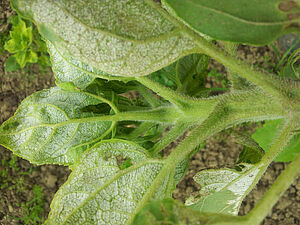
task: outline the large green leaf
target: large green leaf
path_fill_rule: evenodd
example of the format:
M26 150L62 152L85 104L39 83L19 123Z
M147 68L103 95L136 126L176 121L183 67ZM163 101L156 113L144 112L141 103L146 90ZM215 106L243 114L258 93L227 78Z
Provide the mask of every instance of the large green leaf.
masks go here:
M102 100L94 96L84 92L63 90L57 86L48 90L41 91L34 94L24 100L14 116L4 123L0 128L0 143L11 150L19 156L28 160L33 163L40 164L50 163L63 164L72 164L80 154L96 141L106 136L109 129L113 124L109 121L89 121L85 119L99 115L91 112L85 112L84 110L87 106L103 104Z
M195 30L210 36L215 39L229 41L259 45L264 45L273 41L280 35L290 30L297 30L299 33L300 21L299 15L300 8L295 1L271 0L250 0L226 0L226 3L222 0L162 0L164 7L172 14L179 18Z
M40 31L44 37L52 42L61 53L72 55L74 59L79 60L100 70L110 74L125 76L137 76L146 75L170 64L185 55L195 52L195 45L181 33L181 31L159 13L161 7L151 0L127 1L112 0L108 1L104 0L77 1L69 0L13 0L12 5L16 9L24 16L33 19L38 26Z
M271 145L276 138L280 131L284 122L283 120L272 120L270 121L266 121L263 127L257 129L255 133L252 136L253 138L263 149L266 153L268 151ZM289 162L293 160L300 152L300 134L296 134L290 141L288 145L282 149L282 150L279 154L274 161L277 162Z
M49 41L47 41L47 44L52 64L52 69L55 75L57 83L70 82L74 83L78 87L83 89L93 82L95 78L103 78L109 80L119 79L126 81L133 78L123 78L115 76L110 75L106 73L100 71L95 68L88 65L80 61L76 60L69 56L65 56L63 53L59 52L53 44Z
M259 171L259 168L255 166L245 164L244 170L240 172L235 170L229 169L210 170L206 170L202 171L195 175L194 180L201 185L201 189L198 197L192 197L187 200L187 204L192 208L197 210L201 212L207 212L227 214L237 215L241 204L244 198L252 188L253 184L257 175Z
M146 150L131 142L118 140L111 140L107 141L102 141L100 144L84 153L79 161L72 168L73 171L64 185L59 190L55 196L51 206L51 211L48 219L44 225L79 224L89 224L94 225L98 224L113 225L124 225L129 219L134 217L136 208L141 204L148 190L160 172L163 165L163 161L149 158ZM168 182L163 182L161 186L157 187L153 196L154 199L158 198L161 199L166 196L165 190Z

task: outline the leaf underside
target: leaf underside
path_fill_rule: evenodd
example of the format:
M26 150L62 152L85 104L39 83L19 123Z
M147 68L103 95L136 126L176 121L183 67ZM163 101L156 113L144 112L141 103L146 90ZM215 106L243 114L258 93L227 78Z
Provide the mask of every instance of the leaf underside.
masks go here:
M169 12L177 17L193 29L218 40L230 41L234 42L251 44L256 45L264 45L273 41L282 34L289 31L300 30L300 21L299 17L300 7L295 3L290 3L279 0L269 0L265 1L257 0L227 0L226 2L218 0L163 0L163 5Z
M96 105L102 103L100 100L86 93L77 91L65 91L58 87L55 87L48 90L37 92L24 100L14 116L4 123L0 128L0 143L11 150L19 156L28 160L33 163L38 164L52 163L68 165L72 164L80 154L96 142L103 138L112 125L111 121L87 121L86 119L96 116L94 113L84 112L81 109L90 105Z
M33 19L38 26L41 33L45 38L51 41L58 51L71 56L75 59L83 62L100 70L110 74L124 76L140 76L149 74L170 64L185 55L195 52L195 46L188 38L184 37L180 30L161 15L155 7L159 7L149 0L131 1L128 0L124 1L113 0L109 1L101 0L80 1L66 0L59 0L55 1L47 0L14 0L12 4L23 16Z
M72 168L73 171L69 177L67 182L61 187L55 196L51 205L51 211L48 219L44 225L76 224L86 224L93 225L97 224L114 225L124 225L128 219L134 216L135 210L161 169L163 165L163 161L161 161L149 158L146 150L131 142L119 140L110 140L108 141L102 141L100 144L84 153L79 161ZM120 167L118 160L120 157L130 159L131 165L125 169ZM157 189L154 198L164 198L165 194L164 192L166 183Z
M62 53L58 51L54 45L49 41L47 41L47 44L52 64L52 69L54 73L58 84L66 82L70 82L74 83L76 87L83 89L93 82L95 78L103 78L109 80L117 79L126 81L130 79L132 78L124 78L110 75L106 73L100 71L95 68L88 65L80 61L76 60L71 57L66 56Z
M249 191L260 169L252 165L247 165L241 173L235 170L230 169L208 170L202 171L195 175L194 180L201 185L201 189L199 193L200 197L197 199L193 197L187 200L187 204L192 208L198 211L203 212L207 212L237 215L239 211L239 208L245 196Z

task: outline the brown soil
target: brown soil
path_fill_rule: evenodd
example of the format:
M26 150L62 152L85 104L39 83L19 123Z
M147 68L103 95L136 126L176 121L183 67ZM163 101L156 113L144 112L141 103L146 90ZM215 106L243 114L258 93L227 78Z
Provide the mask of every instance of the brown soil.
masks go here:
M55 193L58 189L66 180L70 172L67 167L49 165L43 166L32 166L28 161L18 158L14 168L0 164L0 171L7 170L6 178L0 177L0 186L7 182L7 187L0 189L0 225L12 225L25 224L16 218L24 217L24 211L21 205L32 198L33 185L40 185L43 189L45 203L44 210L44 214L42 220L46 219L50 209L49 205ZM233 167L241 150L242 146L235 143L229 131L224 131L207 140L205 147L199 152L193 156L190 162L190 168L183 181L179 183L178 187L174 192L174 198L184 201L189 196L197 191L199 187L192 179L195 173L201 170L209 168L214 168ZM36 66L32 66L26 71L11 73L4 73L4 64L8 54L0 55L0 125L13 114L22 100L27 96L36 91L54 86L54 80L51 71L41 74ZM298 179L288 190L277 204L263 223L265 225L300 225L300 180ZM249 212L276 178L286 166L286 164L280 163L273 163L255 189L246 198L243 203L240 214L243 215ZM269 64L265 62L265 57L270 58L270 63L276 61L274 52L269 47L255 48L250 48L246 46L241 46L238 51L240 57L265 68L270 68ZM9 28L6 23L6 19L13 14L10 8L8 0L1 0L0 5L0 27L1 36ZM0 146L0 161L9 162L12 157L12 153L8 150ZM255 131L255 125L248 126L242 125L235 129L251 132ZM225 68L213 61L213 65L217 67L217 71L222 72L225 77ZM172 148L177 144L173 143L168 148ZM25 176L21 172L29 172ZM20 168L17 172L16 167Z

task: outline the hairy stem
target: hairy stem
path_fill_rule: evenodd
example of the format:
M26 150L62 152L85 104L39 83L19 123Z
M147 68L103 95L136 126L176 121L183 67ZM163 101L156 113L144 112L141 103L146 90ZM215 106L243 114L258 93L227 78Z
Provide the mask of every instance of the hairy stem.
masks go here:
M140 93L151 106L155 108L155 107L159 107L161 105L161 101L152 93L151 92L150 90L143 86L139 86L137 89Z
M259 225L272 209L273 207L284 193L300 174L300 154L298 154L296 158L287 167L280 175L273 184L270 189L266 192L264 196L251 212L246 216L248 219L248 223L246 224L253 225Z
M156 124L152 122L144 122L141 124L130 133L126 135L118 136L118 138L123 138L129 140L135 139L136 138L142 135L142 134Z
M268 191L261 201L247 216L249 219L249 224L259 225L268 214L283 193L289 186L294 180L293 175L289 175L289 173L285 171L284 173L279 176L279 181L274 183L272 187L273 187L274 191ZM290 139L294 136L295 122L292 118L291 120L287 121L285 125L277 139L273 142L268 152L264 156L259 164L261 164L260 170L253 184L254 186L265 172L269 166L280 152L288 143ZM298 169L296 169L297 172L295 176L299 173L300 167L300 154L295 161L298 162ZM290 183L283 186L281 182L285 182ZM292 165L292 168L296 167ZM287 171L291 171L288 168ZM273 195L276 193L276 197Z
M232 55L228 54L222 49L207 41L189 28L185 27L184 31L187 35L193 39L196 44L200 47L202 53L206 54L215 59L221 63L227 68L245 78L254 84L260 87L268 93L273 96L281 100L283 97L280 91L280 84L279 80L275 78L275 75L266 73L258 69L254 69L254 67L243 61L237 58Z
M137 77L136 80L148 88L152 90L157 93L157 94L170 102L182 110L186 105L186 103L189 99L188 97L180 94L179 93L168 88L163 86L147 77Z
M232 89L241 89L245 88L243 84L242 79L245 79L243 78L242 78L237 74L229 69L228 70L228 79L231 81L232 85ZM225 49L231 56L235 56L237 53L238 44L236 43L229 42L225 41L224 43Z
M183 123L179 122L175 124L168 133L157 142L149 151L152 156L155 156L166 147L173 141L176 140L187 128L189 126Z
M219 97L213 98L194 99L183 95L166 87L165 87L154 81L146 77L138 77L137 80L145 86L152 90L162 97L169 101L177 107L183 114L186 118L186 123L191 123L201 121L203 121L211 112L220 99Z

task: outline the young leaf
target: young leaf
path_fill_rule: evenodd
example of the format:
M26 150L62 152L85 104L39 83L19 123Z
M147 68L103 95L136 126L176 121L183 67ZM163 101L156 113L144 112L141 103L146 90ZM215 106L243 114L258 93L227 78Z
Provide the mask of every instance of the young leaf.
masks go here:
M255 133L252 136L255 141L262 147L265 152L267 152L269 148L279 133L284 122L283 120L273 120L269 121L266 121L263 127L257 129ZM274 161L277 162L289 162L293 160L296 156L296 155L300 153L300 134L296 134L291 140L287 146L283 148L281 152L279 154Z
M179 0L162 0L164 7L172 14L197 31L207 35L218 40L228 41L258 45L264 45L273 41L285 32L297 30L299 33L299 28L300 24L299 15L300 8L299 4L293 1L271 0L265 1L251 0L227 0L225 5L223 0L189 0L185 1Z
M89 145L102 138L104 138L107 132L112 125L111 121L88 121L84 120L96 115L91 112L82 112L82 108L91 105L95 105L103 102L93 96L83 92L63 90L57 86L48 90L41 91L34 94L24 100L14 116L0 126L0 143L11 150L19 156L28 160L33 163L40 164L51 163L71 165L81 153L89 147Z
M11 53L17 53L21 51L26 51L27 47L28 49L32 42L32 27L26 27L26 24L21 18L17 17L18 19L17 18L18 23L15 23L11 32L10 30L10 35L11 39L5 43L5 49Z
M24 16L33 19L38 26L41 33L46 39L50 40L57 49L65 55L68 53L76 59L107 73L122 76L137 76L146 75L170 64L185 55L195 52L195 45L186 37L182 34L180 29L176 27L159 12L159 6L151 0L129 1L125 1L113 0L109 1L103 0L80 1L66 0L51 1L39 0L13 0L12 5L16 9Z
M258 167L251 165L246 165L243 171L239 172L235 170L229 169L210 170L206 170L202 171L195 175L194 180L201 185L201 189L199 195L200 199L191 198L187 200L187 204L192 208L197 210L201 212L212 212L217 213L237 215L241 204L244 198L248 193L251 189L254 181L259 171Z
M33 39L32 28L31 26L27 27L25 22L19 17L15 17L12 20L13 27L11 32L10 30L10 37L11 39L6 42L4 46L4 48L8 51L13 54L14 59L10 58L7 63L6 70L8 71L12 71L17 70L18 67L14 64L18 63L20 68L24 68L27 63L36 63L38 60L38 56L31 48L32 41Z
M238 164L240 163L244 163L255 164L259 162L264 154L260 148L256 148L247 146L245 146L239 156L239 158L237 162Z
M200 91L205 89L205 85L207 73L207 70L210 59L208 56L201 54L191 54L180 59L177 64L176 67L176 73L179 80L181 81L182 85L179 89L179 91L191 96L196 96L199 92Z
M84 153L81 158L72 168L72 172L67 181L59 190L55 196L51 206L51 211L48 219L44 225L81 224L91 224L124 225L129 218L134 216L135 210L143 198L147 190L159 173L163 165L163 161L148 158L147 151L132 142L117 140L110 140L108 141L102 141L100 144ZM120 164L118 160L119 157L130 159L131 164L125 168L120 168ZM156 190L156 198L164 195L164 187L161 187Z
M243 163L255 164L259 162L264 154L262 148L250 137L246 135L242 135L238 133L235 133L234 136L235 141L240 144L244 145L244 147L242 151L239 156L239 158L237 162L238 164Z
M52 64L52 69L55 75L57 83L72 82L78 87L82 89L86 88L90 84L92 83L94 79L98 77L110 80L111 79L122 79L122 78L110 75L106 73L100 71L95 68L88 65L71 57L65 55L58 51L56 47L49 41L47 41L47 44Z

